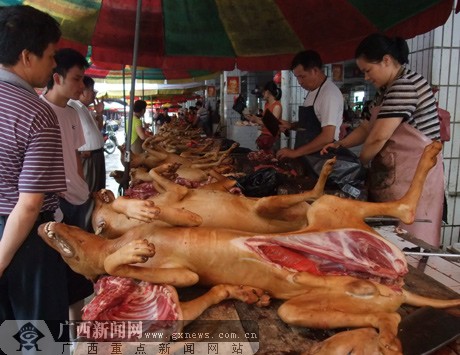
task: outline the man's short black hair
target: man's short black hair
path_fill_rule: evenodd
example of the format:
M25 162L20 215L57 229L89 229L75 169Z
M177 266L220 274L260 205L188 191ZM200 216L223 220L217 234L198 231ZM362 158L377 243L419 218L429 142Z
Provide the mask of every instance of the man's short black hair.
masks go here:
M19 5L15 6L0 7L0 63L6 66L12 66L18 63L20 55L23 50L27 50L41 58L49 44L58 42L61 36L61 32L59 24L54 18L49 15L30 6Z
M142 100L136 100L134 103L133 108L133 112L139 113L145 109L146 109L147 105L146 101Z
M85 75L83 79L83 82L86 89L93 89L95 84L95 83L94 79L89 76Z
M64 77L65 78L68 71L72 68L76 66L82 69L85 69L89 67L89 64L84 55L72 48L62 48L56 52L54 57L56 62L56 66L53 70L53 74L56 73ZM47 86L48 90L53 88L54 84L54 78L51 78Z
M299 65L302 65L305 70L316 68L322 69L323 64L320 55L316 51L312 50L306 50L300 52L296 54L291 63L291 71Z

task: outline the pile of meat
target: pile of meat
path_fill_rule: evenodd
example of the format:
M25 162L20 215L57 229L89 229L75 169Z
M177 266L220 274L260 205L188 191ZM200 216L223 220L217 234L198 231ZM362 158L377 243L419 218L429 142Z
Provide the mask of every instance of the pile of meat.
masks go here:
M107 339L115 341L130 341L137 340L147 331L165 330L166 335L174 331L177 324L177 320L182 318L177 303L178 299L175 289L171 286L146 282L123 277L103 276L94 285L95 296L83 309L82 321L89 321L82 323L78 330L78 336L90 340L97 340L98 323L110 321L111 326L107 327ZM138 322L142 325L138 332L130 331L127 326L128 321ZM116 326L118 320L123 325L122 332Z

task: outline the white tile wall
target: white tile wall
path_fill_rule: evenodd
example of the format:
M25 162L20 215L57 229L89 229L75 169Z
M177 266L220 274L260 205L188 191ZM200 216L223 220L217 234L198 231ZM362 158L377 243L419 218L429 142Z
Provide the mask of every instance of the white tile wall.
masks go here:
M460 177L460 87L460 70L459 66L460 52L460 13L456 14L452 10L452 14L445 24L426 34L418 36L408 41L412 54L410 60L410 66L416 68L426 77L431 84L440 86L436 96L440 106L451 113L451 141L445 143L443 151L445 162L446 189L448 193L448 223L443 229L443 240L442 244L446 247L460 241ZM431 63L431 67L426 65L425 63ZM420 52L424 53L420 56Z

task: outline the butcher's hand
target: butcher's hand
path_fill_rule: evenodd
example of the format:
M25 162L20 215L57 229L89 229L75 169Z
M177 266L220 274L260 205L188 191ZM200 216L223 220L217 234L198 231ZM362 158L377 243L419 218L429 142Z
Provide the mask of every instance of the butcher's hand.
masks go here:
M298 156L295 150L287 148L281 148L276 154L277 159L281 160L289 158L293 159L298 157Z
M251 114L247 114L243 116L251 122L254 123L261 125L263 125L263 122L261 118L255 115Z
M285 132L290 130L292 129L292 125L289 121L283 120L281 120L281 124L279 126L281 132Z
M125 213L128 218L132 218L137 219L144 222L149 223L156 219L160 212L159 208L155 206L154 202L150 200L134 199L130 199L127 204L125 209Z
M336 142L332 142L327 144L321 149L320 154L321 155L327 154L328 153L330 148L334 148L335 149L339 147L340 145L340 143Z

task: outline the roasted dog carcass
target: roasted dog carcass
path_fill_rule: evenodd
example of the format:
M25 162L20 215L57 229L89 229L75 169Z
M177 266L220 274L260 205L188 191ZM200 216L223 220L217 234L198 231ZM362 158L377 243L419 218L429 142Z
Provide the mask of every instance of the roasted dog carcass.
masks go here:
M156 169L151 169L149 173L153 180L154 187L160 193L145 200L133 199L122 197L115 198L112 192L107 190L101 190L95 194L95 206L92 217L93 229L106 238L115 238L137 226L147 223L154 225L165 225L165 223L176 226L199 226L234 229L258 233L271 233L292 231L302 229L308 225L307 212L310 205L306 202L315 200L323 195L327 178L333 168L334 159L330 159L324 165L319 178L313 190L291 195L279 195L260 198L252 198L223 192L220 188L213 189L211 184L201 189L191 189L174 183L160 174ZM221 187L227 182L220 182Z
M133 167L143 166L147 168L153 168L163 164L177 163L185 167L201 169L208 169L222 164L229 156L232 151L240 145L236 142L228 149L224 151L213 151L199 156L195 156L186 154L180 155L166 151L155 142L155 137L148 137L144 142L142 146L145 152L141 154L131 154L130 166Z
M217 145L212 151L204 152L200 155L193 155L194 150L188 154L185 152L181 155L169 152L159 145L157 141L158 137L153 136L146 139L143 144L144 152L140 154L130 153L130 168L133 169L141 168L149 170L164 164L178 164L180 167L176 170L179 177L193 181L205 181L208 175L207 172L211 169L228 168L228 163L233 160L229 156L232 151L240 145L236 142L228 149L224 151L219 151L220 145ZM121 157L124 159L127 148L123 145L119 147L121 153ZM111 176L120 179L121 172L113 172ZM146 177L148 182L150 178L141 172L138 175ZM141 178L138 176L135 179L137 184Z
M228 284L237 285L242 284L266 290L271 297L287 300L277 311L281 319L290 324L307 327L328 328L354 327L378 329L378 334L373 353L402 354L396 328L401 318L396 311L403 302L418 306L451 307L460 305L460 300L436 300L415 295L401 288L402 278L407 271L406 261L401 251L376 233L362 221L365 217L379 215L395 216L407 224L413 222L415 210L423 184L430 168L434 166L441 144L436 142L426 148L419 164L409 191L398 201L375 203L348 200L333 196L324 195L312 204L307 213L309 225L301 231L274 235L256 235L239 231L203 227L183 228L178 227L152 228L148 225L135 228L115 240L107 240L73 227L52 222L39 227L39 234L48 244L60 252L72 269L90 278L105 274L134 278L155 283L164 283L178 287L199 283L207 285ZM345 338L345 345L357 352L372 344L367 342L368 331L362 331ZM334 342L344 346L343 338L329 338L328 345L334 347Z

